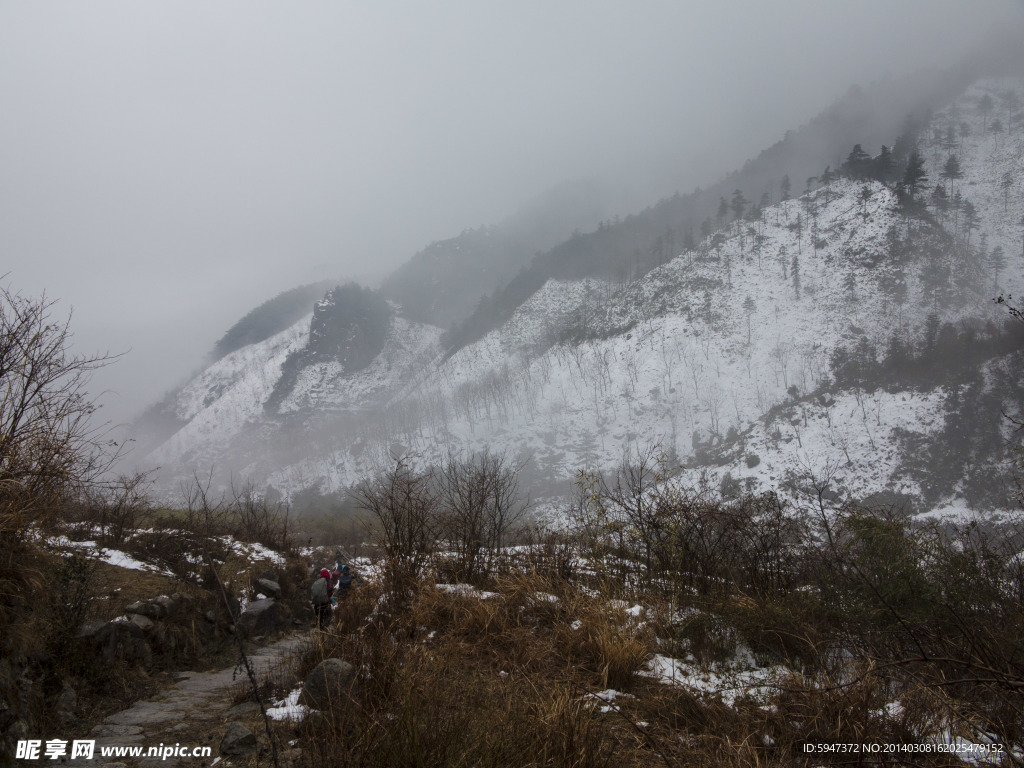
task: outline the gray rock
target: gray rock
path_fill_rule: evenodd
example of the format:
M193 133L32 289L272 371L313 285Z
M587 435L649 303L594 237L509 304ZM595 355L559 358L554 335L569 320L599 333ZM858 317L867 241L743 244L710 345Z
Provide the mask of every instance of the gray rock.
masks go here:
M331 658L322 662L312 670L303 684L299 699L299 703L317 710L328 711L337 706L351 706L356 675L354 667L347 662L337 658Z
M220 745L220 753L229 756L239 756L244 755L256 749L257 744L255 735L239 723L234 722L229 725Z
M260 705L254 701L247 701L232 707L224 713L223 717L228 720L256 712L260 712Z
M256 580L254 587L257 591L275 599L280 599L282 594L281 587L277 581L264 578L260 578Z
M217 620L217 613L213 610L208 610L203 614L203 618L207 621L212 624L216 624Z
M136 615L141 615L151 619L161 618L166 616L166 612L160 605L152 601L138 601L127 606L125 610L125 614Z
M148 669L152 662L152 652L145 640L140 627L131 621L114 621L105 623L88 636L105 664L112 664L118 661L141 664Z
M152 600L151 602L159 607L163 612L163 616L169 616L175 613L178 606L175 600L166 595L160 595Z
M277 601L271 597L251 602L239 618L237 622L240 629L246 636L252 637L258 635L270 634L277 630L281 617L281 608Z
M146 616L141 614L132 614L130 622L137 626L145 633L151 632L154 628L156 626L154 621Z

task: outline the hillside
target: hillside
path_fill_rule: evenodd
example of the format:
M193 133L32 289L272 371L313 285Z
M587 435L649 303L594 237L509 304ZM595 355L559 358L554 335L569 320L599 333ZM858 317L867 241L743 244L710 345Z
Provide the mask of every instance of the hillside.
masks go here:
M385 296L399 304L408 319L447 328L470 315L483 297L505 285L536 253L550 249L577 230L589 231L614 210L616 205L607 187L593 179L564 184L547 192L498 224L465 230L457 236L432 243L415 255L386 278L381 288Z
M730 206L715 232L638 275L565 276L547 280L479 339L443 351L439 330L395 316L382 352L368 368L348 375L321 363L303 369L273 418L262 409L288 354L303 347L308 321L226 357L187 386L177 400L177 417L188 424L154 455L173 472L182 472L201 455L288 493L307 487L341 489L373 471L388 452L414 453L424 461L438 461L450 447L505 449L528 458L530 481L539 489L564 487L579 467L611 468L628 448L654 443L687 468L691 481L731 491L798 486L810 477L830 477L832 493L912 500L922 511L1006 508L1006 451L976 442L966 447L972 460L942 459L935 441L950 430L966 390L986 395L986 410L970 415L970 440L1007 427L991 414L1021 412L1013 378L1019 345L992 297L1021 291L1021 185L1024 181L1020 80L978 81L920 127L918 145L927 179L915 193L859 172L852 151L843 175L822 172L806 194L774 204ZM972 373L949 363L949 354L974 349ZM628 240L623 229L608 227L591 236ZM952 155L959 160L960 177L943 176ZM995 492L976 493L987 477Z

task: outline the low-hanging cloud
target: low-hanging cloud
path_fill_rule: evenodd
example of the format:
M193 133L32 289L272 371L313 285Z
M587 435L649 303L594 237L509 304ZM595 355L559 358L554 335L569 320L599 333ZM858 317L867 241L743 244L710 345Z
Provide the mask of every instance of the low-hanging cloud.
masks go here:
M815 114L854 83L954 62L993 28L1020 19L1021 2L927 0L765 3L749 1L709 4L668 2L376 3L166 2L0 3L0 249L10 285L29 293L46 292L76 310L77 342L83 350L132 351L97 378L112 418L122 420L178 382L237 317L279 291L326 276L375 280L430 241L503 218L536 194L567 179L599 176L619 191L620 214L665 194L714 180Z

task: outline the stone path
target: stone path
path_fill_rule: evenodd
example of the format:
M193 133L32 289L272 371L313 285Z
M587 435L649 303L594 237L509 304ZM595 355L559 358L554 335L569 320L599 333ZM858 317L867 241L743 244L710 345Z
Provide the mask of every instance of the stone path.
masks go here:
M105 765L181 767L185 768L207 766L218 757L220 739L226 729L224 714L232 705L231 696L242 682L248 679L243 668L232 667L214 672L179 672L174 687L110 716L93 728L88 738L95 738L96 744L93 760L77 759L62 764L78 768ZM286 670L286 661L307 639L306 633L292 635L264 647L246 651L258 681L264 681L270 674ZM159 758L101 757L101 746L141 746L145 748L179 744L183 747L212 746L211 758Z

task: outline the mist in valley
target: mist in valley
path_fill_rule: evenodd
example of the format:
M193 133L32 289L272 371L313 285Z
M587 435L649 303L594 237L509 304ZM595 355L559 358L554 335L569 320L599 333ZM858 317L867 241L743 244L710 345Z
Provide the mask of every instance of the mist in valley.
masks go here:
M577 3L495 9L457 3L427 10L396 4L371 8L227 3L208 6L104 3L0 6L0 93L6 107L0 125L0 238L8 284L28 294L46 293L74 311L75 349L122 354L117 364L96 373L93 386L108 420L125 423L203 364L216 341L248 310L289 288L322 280L376 285L423 247L473 228L505 222L519 210L545 205L551 225L528 244L537 251L550 248L572 233L642 209L665 196L712 184L857 85L897 83L916 72L946 68L976 48L985 35L1019 22L1020 6L1010 3L733 3L711 7Z

